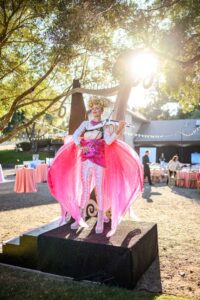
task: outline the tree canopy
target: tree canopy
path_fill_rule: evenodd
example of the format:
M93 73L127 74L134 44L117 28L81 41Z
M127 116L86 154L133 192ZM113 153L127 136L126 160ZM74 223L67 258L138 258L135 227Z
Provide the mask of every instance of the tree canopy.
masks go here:
M55 123L60 105L70 89L74 78L80 78L83 87L113 86L119 83L113 75L113 66L118 56L125 50L146 47L156 54L159 60L159 68L156 80L156 87L161 95L165 95L167 99L176 99L182 106L184 111L191 111L199 105L199 83L200 49L199 45L200 37L200 24L199 20L200 2L195 0L151 1L146 1L144 6L138 5L138 1L102 0L83 1L57 0L0 0L0 127L1 133L0 142L10 139L18 132L27 128L46 113L55 115ZM18 117L23 115L23 120Z
M148 34L147 38L152 50L160 56L163 60L161 67L163 78L163 83L161 79L158 88L159 89L165 92L168 97L172 97L178 100L184 111L188 111L199 105L200 99L200 49L200 17L199 13L200 9L200 2L193 0L175 0L173 1L156 1L151 7L147 8L145 12L149 19L149 25L150 33L147 29Z
M117 8L121 6L118 1L95 1L88 2L84 1L58 1L55 5L55 1L18 0L8 1L1 0L0 3L1 12L0 45L0 54L1 58L0 69L0 78L1 82L0 91L1 96L0 121L0 129L5 133L0 138L1 142L14 136L18 131L27 127L47 111L55 111L58 107L57 103L66 95L68 90L71 86L72 80L76 77L83 77L83 81L87 81L89 77L84 76L84 66L89 57L93 55L103 58L109 50L109 43L111 43L111 37L112 25L114 30L115 26L112 19L109 15L104 19L101 15L109 13L114 4ZM9 125L12 119L13 113L23 110L25 117L23 124L19 124L15 123L12 130L5 130ZM110 31L104 30L110 26Z

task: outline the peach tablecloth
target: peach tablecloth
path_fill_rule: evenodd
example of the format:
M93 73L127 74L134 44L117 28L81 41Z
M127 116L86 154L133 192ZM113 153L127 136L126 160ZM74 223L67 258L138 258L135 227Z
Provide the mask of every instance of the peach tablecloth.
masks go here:
M35 169L27 168L22 168L20 169L16 169L16 177L14 189L15 192L20 193L37 192L36 179L36 173Z
M157 182L163 182L165 174L165 171L161 169L160 170L158 169L151 169L151 173L152 181Z
M196 188L197 186L197 174L199 173L195 172L179 171L177 171L177 178L184 179L184 182L177 181L177 186L179 186L187 188Z
M4 178L3 172L1 164L0 165L0 183L5 181Z
M37 183L46 182L47 180L47 178L48 168L46 164L38 164L36 167L36 181Z

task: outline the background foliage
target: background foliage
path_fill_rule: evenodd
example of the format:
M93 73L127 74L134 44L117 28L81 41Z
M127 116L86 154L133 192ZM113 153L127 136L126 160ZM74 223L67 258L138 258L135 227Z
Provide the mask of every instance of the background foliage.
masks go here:
M138 1L96 0L89 1L51 0L0 0L0 127L1 133L0 142L8 140L26 128L30 131L35 121L44 122L45 114L53 116L51 120L45 120L46 124L66 129L67 123L58 117L60 103L72 87L73 78L80 79L83 87L93 88L116 85L117 81L112 74L113 65L120 53L128 49L134 49L140 47L148 47L159 58L159 67L155 88L157 92L154 102L158 103L164 101L176 101L180 103L182 114L196 109L198 116L199 102L200 75L199 71L200 61L200 19L199 15L200 7L199 1L192 0L154 1L146 1L142 6Z

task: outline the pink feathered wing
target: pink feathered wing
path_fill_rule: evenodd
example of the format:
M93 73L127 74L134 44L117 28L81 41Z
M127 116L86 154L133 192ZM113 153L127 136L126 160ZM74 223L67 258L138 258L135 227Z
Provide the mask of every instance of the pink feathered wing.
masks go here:
M142 190L143 182L143 174L141 162L136 152L124 142L117 140L110 145L105 145L105 150L106 168L104 168L103 185L104 205L104 212L111 208L112 216L112 226L116 226L120 222L121 218L127 211ZM83 187L82 189L81 172L81 153L71 139L68 139L65 145L61 147L57 153L52 165L48 173L48 181L50 192L57 200L61 206L61 213L63 219L67 212L75 219L79 221L81 217L79 208Z

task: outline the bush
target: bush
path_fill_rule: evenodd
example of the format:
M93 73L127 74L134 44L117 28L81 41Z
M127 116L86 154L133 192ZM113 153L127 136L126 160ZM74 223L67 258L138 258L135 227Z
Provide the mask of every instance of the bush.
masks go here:
M20 147L23 151L29 151L33 148L34 150L34 147L32 147L32 144L35 145L36 145L36 149L40 149L57 144L61 144L62 146L63 142L64 144L63 139L43 139L39 140L33 140L32 143L29 142L23 142L16 144L16 151L20 151Z
M52 139L51 141L51 145L53 145L62 144L60 145L64 144L64 139L62 138L58 138L56 139Z
M39 140L35 140L36 144L37 142L37 146L38 148L42 148L46 147L51 144L51 139L43 139Z
M29 142L22 142L17 144L16 145L16 149L22 148L23 151L27 151L31 150L31 143Z

